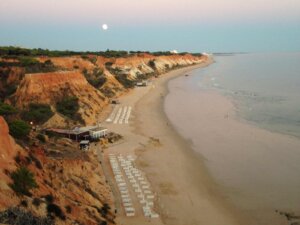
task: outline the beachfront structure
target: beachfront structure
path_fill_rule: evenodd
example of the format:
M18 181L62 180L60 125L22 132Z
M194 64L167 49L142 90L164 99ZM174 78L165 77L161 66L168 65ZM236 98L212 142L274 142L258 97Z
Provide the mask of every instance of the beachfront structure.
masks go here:
M52 134L61 136L77 141L84 140L89 138L89 131L87 130L81 130L76 128L74 129L59 129L51 128L46 130L46 134Z
M126 156L120 155L115 155L111 153L109 155L109 159L114 177L121 196L121 202L123 206L125 214L128 217L135 216L137 212L135 208L136 206L140 206L142 210L145 217L154 219L160 217L154 210L154 201L155 195L150 189L150 185L146 178L141 171L134 166L134 157L131 155ZM138 202L138 204L134 204L133 200Z
M89 130L89 134L90 138L94 140L97 139L102 138L100 137L105 137L107 135L108 131L108 129L106 128L100 127L96 127L94 128L93 128Z
M94 140L98 139L107 135L108 131L108 129L102 127L96 126L88 126L84 127L77 127L73 129L57 129L53 128L49 129L46 130L46 133L50 134L54 134L62 136L76 141L87 140Z

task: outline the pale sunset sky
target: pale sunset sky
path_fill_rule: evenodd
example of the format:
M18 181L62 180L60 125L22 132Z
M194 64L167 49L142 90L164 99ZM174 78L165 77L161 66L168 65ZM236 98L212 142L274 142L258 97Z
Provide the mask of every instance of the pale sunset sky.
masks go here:
M211 0L207 1L195 0L53 0L0 0L0 46L12 45L33 48L43 48L63 50L89 50L93 51L110 49L119 50L147 50L152 51L177 49L179 51L204 52L273 52L300 51L300 0ZM108 28L105 32L102 28L102 24L107 24Z

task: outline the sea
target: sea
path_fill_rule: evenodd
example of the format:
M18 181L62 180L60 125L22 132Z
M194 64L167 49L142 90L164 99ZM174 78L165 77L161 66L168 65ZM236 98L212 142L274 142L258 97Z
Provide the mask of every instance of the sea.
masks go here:
M191 72L186 76L175 78L168 83L169 94L165 98L164 107L167 116L180 135L190 142L194 150L198 152L205 160L206 166L218 185L224 187L223 195L245 214L252 218L252 222L244 224L263 225L282 225L300 222L297 218L289 221L280 210L300 216L300 147L300 120L300 51L290 53L254 53L213 55L214 63L205 68L198 69ZM258 143L252 140L253 147L245 146L241 151L231 150L226 141L222 140L225 144L223 149L213 147L204 149L202 143L206 139L198 135L205 135L202 125L197 119L197 113L200 114L201 106L195 107L197 100L203 91L215 91L229 99L234 105L237 120L243 123L248 123L252 126L285 136L291 137L291 142L273 149L262 141ZM218 135L219 139L228 138ZM216 147L220 143L216 140Z
M216 63L212 65L204 71L195 71L203 76L210 76L209 82L204 85L217 89L223 94L232 97L236 105L237 112L241 117L262 127L269 130L296 136L300 138L300 53L275 53L263 54L243 54L224 56L215 56ZM194 76L193 79L201 79L201 76Z

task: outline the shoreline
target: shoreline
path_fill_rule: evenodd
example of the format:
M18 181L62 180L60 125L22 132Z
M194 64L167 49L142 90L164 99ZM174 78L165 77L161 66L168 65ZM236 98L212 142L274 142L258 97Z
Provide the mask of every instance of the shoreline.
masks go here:
M234 102L228 97L215 90L198 90L194 92L188 92L186 88L191 88L182 78L170 82L171 96L167 105L167 112L170 119L174 124L182 137L189 140L193 143L192 149L202 155L205 159L205 164L214 180L220 187L221 195L226 197L227 202L236 207L238 216L244 217L243 224L249 224L254 225L261 224L265 225L270 224L289 224L289 221L280 212L299 215L300 211L297 203L299 200L300 193L297 188L300 184L296 178L300 170L298 149L300 149L300 142L297 138L284 134L274 132L258 127L239 118L236 112ZM182 107L194 110L183 110L183 112L171 113L175 110L174 104L193 97L194 98L185 102ZM183 117L189 117L190 123ZM180 117L180 113L185 115Z
M110 128L124 135L124 143L109 148L109 153L135 154L137 156L136 165L143 171L150 182L152 189L157 195L155 202L155 210L159 213L160 217L159 221L149 221L153 224L187 225L191 224L200 225L213 224L231 225L240 224L241 219L233 207L229 205L219 193L219 187L214 181L205 167L203 158L193 150L191 144L181 137L169 121L164 111L164 99L168 92L168 82L195 69L209 65L211 61L194 66L192 66L169 72L154 80L154 87L148 87L144 89L137 90L120 100L125 104L133 104L134 109L132 125L127 128L121 128L111 125ZM127 225L150 223L146 219L141 217L133 218L127 218L122 215L118 215L116 220L122 224Z
M191 143L180 135L167 116L164 109L164 101L169 92L168 85L169 81L184 75L185 72L174 76L170 75L159 81L159 91L164 96L162 100L154 103L154 108L157 113L155 116L156 124L150 123L140 128L147 137L151 135L160 140L162 145L166 145L163 153L158 156L154 156L155 151L161 151L154 146L149 146L144 153L139 153L139 161L145 162L151 164L157 168L144 168L144 171L149 174L150 180L156 191L160 197L160 201L164 208L158 209L163 216L163 224L200 224L218 224L227 225L239 224L239 219L232 208L219 193L218 186L213 180L204 164L204 158L199 154L193 150ZM150 93L142 98L137 105L141 117L146 120L145 116L147 106L149 102L145 103L143 102L160 99L157 95ZM159 164L163 163L168 164L168 168L158 167L155 163ZM155 126L156 134L154 130L150 134L149 130L150 126ZM183 165L177 166L176 163L171 166L172 161L180 162ZM190 68L188 72L199 68ZM170 176L175 176L177 179L170 179ZM164 168L165 176L161 175ZM161 177L155 177L156 172ZM161 122L161 126L157 125ZM178 172L182 169L182 173ZM173 148L172 150L166 148ZM180 173L181 178L178 177Z

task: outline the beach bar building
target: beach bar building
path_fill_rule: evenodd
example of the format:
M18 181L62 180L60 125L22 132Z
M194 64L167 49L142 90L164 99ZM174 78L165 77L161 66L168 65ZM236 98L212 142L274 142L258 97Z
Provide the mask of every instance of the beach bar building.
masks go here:
M96 126L88 126L86 127L80 127L82 128L77 127L73 129L54 129L56 128L47 129L46 132L48 134L53 134L62 136L76 141L87 140L94 140L98 139L107 135L108 131L108 129L102 127Z
M94 140L97 139L102 138L100 137L105 137L107 135L108 131L108 129L107 128L99 127L98 126L93 128L92 127L89 131L89 134L90 138Z

